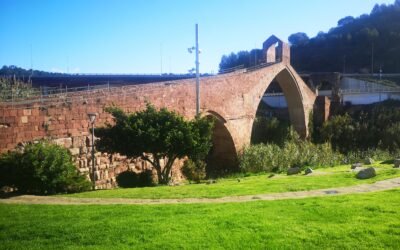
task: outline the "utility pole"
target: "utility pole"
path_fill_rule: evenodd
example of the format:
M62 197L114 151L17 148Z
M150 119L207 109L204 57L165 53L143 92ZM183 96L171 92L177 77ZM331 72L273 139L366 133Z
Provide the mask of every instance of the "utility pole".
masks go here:
M196 115L199 115L200 111L200 91L199 87L200 83L199 68L199 53L198 34L198 24L195 25L195 30L196 48L196 86Z
M30 57L31 69L31 73L30 77L32 77L33 73L33 64L32 49L32 44L30 44Z
M200 54L198 39L198 24L196 24L195 27L195 46L188 48L188 52L191 53L195 50L196 56L195 64L196 66L196 115L199 115L200 111L200 87L199 89L200 84L199 65L199 52ZM190 72L193 72L194 69L191 69Z
M160 43L160 73L162 76L163 72L163 52L162 43Z

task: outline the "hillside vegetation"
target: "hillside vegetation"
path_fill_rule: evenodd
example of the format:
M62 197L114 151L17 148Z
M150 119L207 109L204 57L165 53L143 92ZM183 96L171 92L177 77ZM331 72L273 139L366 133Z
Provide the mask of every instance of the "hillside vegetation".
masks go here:
M321 72L371 73L372 72L377 73L382 69L383 73L389 73L400 72L400 0L396 0L392 5L375 5L370 14L364 14L358 17L347 16L339 20L337 26L332 28L327 33L320 31L316 37L310 38L305 33L301 32L290 35L288 39L291 45L291 63L298 71ZM241 51L223 56L220 63L220 71L237 66L242 65L246 67L255 65L263 62L261 50L257 49L249 51Z

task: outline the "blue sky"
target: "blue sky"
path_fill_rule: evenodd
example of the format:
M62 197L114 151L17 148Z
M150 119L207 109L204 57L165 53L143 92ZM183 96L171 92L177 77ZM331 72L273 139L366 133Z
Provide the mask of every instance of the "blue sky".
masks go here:
M320 31L326 31L337 24L338 19L348 15L357 16L370 12L375 3L392 4L394 0L242 0L96 0L0 0L0 65L15 65L29 69L31 65L31 50L33 69L59 72L84 73L185 73L194 66L194 54L187 53L187 48L194 45L194 31L195 23L199 23L199 41L202 52L200 56L200 72L218 72L218 65L223 54L261 47L263 41L272 34L286 40L290 34L302 31L313 37Z

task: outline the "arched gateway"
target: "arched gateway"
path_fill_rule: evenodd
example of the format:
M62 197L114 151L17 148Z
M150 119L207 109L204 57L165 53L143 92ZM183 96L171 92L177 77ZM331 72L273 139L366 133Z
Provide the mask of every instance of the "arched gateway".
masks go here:
M46 98L27 104L13 105L0 103L0 153L13 149L19 142L30 141L46 137L57 138L74 152L80 165L85 166L90 165L85 160L85 140L88 135L88 127L87 112L94 112L100 113L95 125L100 126L111 119L110 115L104 112L104 107L118 105L130 113L144 108L146 99L158 107L164 107L174 110L190 119L195 116L195 79L187 79L178 81L118 87L107 89L93 90L82 93L65 94L56 98ZM272 35L263 45L266 63L258 68L237 70L235 72L202 78L200 86L200 111L205 115L216 117L218 121L215 128L213 162L235 162L237 155L250 141L252 128L258 106L264 93L272 81L276 79L282 88L287 101L291 123L302 137L306 137L309 115L313 108L316 96L307 86L290 65L290 49L288 45Z

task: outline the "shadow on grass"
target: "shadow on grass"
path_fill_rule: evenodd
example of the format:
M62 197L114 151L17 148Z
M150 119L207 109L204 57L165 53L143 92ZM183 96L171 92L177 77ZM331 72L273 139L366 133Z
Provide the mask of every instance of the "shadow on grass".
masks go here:
M24 195L24 194L17 191L12 191L14 192L0 192L0 199L6 199L15 197L19 196Z
M381 163L383 164L394 164L394 159L390 159L392 160L388 160Z

